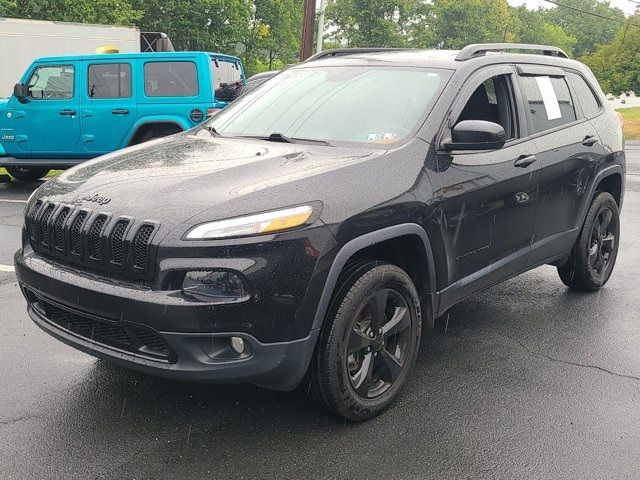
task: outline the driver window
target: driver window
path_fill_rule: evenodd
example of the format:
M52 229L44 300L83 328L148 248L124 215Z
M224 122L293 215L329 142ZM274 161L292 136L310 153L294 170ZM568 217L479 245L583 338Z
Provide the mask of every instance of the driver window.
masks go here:
M507 139L513 139L518 137L514 100L513 100L510 75L499 75L490 78L481 83L470 97L458 118L456 124L464 120L482 120L496 123L502 126L506 133Z
M61 66L48 66L36 68L29 81L28 86L28 95L31 99L40 100L60 100L73 98L74 84L74 68L71 64Z

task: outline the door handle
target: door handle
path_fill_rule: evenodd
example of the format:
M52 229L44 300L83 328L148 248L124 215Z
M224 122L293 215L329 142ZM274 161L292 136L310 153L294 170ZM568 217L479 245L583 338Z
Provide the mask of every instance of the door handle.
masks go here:
M114 109L112 110L112 114L117 115L125 115L129 114L129 110L128 109L118 108L119 109Z
M59 115L64 116L74 116L76 115L76 111L74 110L67 109L59 111Z
M583 145L586 146L590 147L598 143L598 139L594 136L586 136L582 142Z
M532 155L527 156L523 155L516 160L514 164L515 167L524 168L525 168L537 161L537 160L536 156Z

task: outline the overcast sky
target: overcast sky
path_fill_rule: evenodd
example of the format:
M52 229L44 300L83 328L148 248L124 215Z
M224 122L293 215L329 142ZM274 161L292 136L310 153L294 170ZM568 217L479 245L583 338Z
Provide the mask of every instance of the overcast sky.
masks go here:
M508 0L508 3L515 6L525 4L530 8L536 9L540 6L551 6L553 5L543 0ZM637 5L628 0L611 0L610 2L612 6L619 8L628 14L633 14ZM558 2L561 3L561 0Z

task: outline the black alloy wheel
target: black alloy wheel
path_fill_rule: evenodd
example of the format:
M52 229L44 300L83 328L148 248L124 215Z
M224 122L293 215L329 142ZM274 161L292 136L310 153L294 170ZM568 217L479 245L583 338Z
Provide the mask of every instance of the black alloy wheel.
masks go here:
M346 268L340 278L319 338L309 370L309 392L312 398L332 413L346 419L360 421L376 416L393 403L404 386L418 354L421 331L421 313L419 296L410 276L397 266L379 261L362 261Z
M566 263L558 267L558 273L563 283L574 290L593 291L600 289L609 280L614 268L620 240L620 222L618 205L613 197L607 192L601 192L595 196L588 211L585 221Z
M408 305L403 296L396 290L385 288L373 292L362 306L358 315L354 318L353 325L346 349L346 361L352 385L356 393L363 398L375 398L387 391L398 379L408 356L411 340L411 320Z

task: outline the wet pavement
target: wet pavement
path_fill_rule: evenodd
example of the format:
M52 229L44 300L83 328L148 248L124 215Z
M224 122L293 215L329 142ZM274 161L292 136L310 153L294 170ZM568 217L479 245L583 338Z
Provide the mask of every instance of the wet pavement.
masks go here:
M576 294L563 287L553 267L542 267L472 297L459 304L427 334L410 383L398 403L383 416L361 425L336 421L313 408L302 391L281 393L250 386L222 386L182 383L155 378L121 369L72 349L46 335L29 320L10 265L19 243L22 209L33 185L0 184L0 417L0 479L317 478L339 478L636 479L640 478L640 195L640 144L628 146L629 172L622 221L622 242L614 276L604 289L594 294Z

